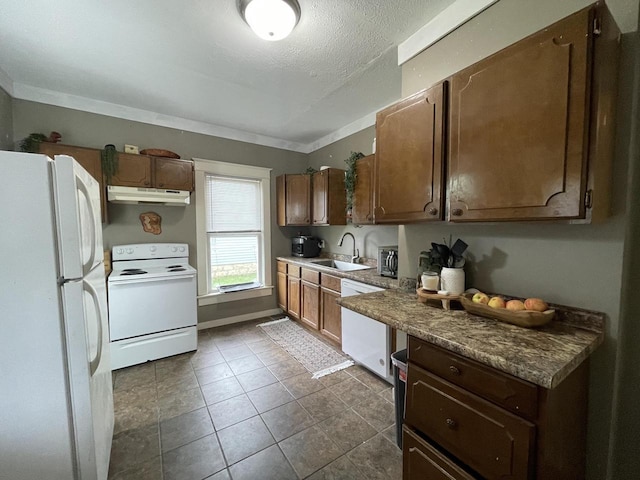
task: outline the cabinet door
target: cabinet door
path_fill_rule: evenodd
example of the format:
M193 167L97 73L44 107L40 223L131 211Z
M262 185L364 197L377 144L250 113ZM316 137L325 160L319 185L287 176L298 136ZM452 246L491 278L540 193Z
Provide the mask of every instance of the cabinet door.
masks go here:
M321 287L321 333L331 340L341 345L341 309L336 300L340 297L340 293Z
M277 226L286 226L286 187L285 183L286 179L286 175L281 175L276 178L276 196L277 218Z
M312 177L312 223L315 225L346 225L346 193L344 179L345 170L331 168L314 173Z
M102 176L101 155L100 150L53 143L41 142L39 152L52 157L56 155L68 155L74 158L92 177L98 181L100 189L101 211L102 222L107 224L107 205L103 175Z
M478 221L577 218L584 216L586 175L590 64L589 55L591 49L590 10L583 10L522 41L517 43L454 75L451 81L451 104L448 215L451 221Z
M535 426L531 423L512 414L490 403L471 393L433 375L409 362L408 367L405 422L423 433L463 462L489 480L506 479L520 480L531 479L535 457L534 452Z
M154 178L153 185L157 188L165 189L193 191L193 162L188 160L154 157L153 159L154 171Z
M443 200L442 191L444 158L445 82L406 98L378 113L376 119L377 150L375 156L374 191L374 211L375 223L406 223L441 219Z
M142 155L118 153L118 168L116 173L112 177L110 185L140 187L152 187L151 157Z
M310 175L302 174L298 175L285 175L285 183L286 225L309 225L311 222L311 206L310 202L311 184Z
M312 328L318 330L320 326L320 289L319 285L305 281L301 281L301 313L300 320Z
M300 278L288 276L287 279L287 310L288 314L296 320L300 318L300 292L301 282Z
M279 272L277 274L277 302L279 307L283 309L283 311L287 312L287 278L285 273Z
M372 199L373 177L373 172L375 157L373 154L356 161L356 181L353 198L352 217L353 224L372 224L374 220L373 217L373 203Z
M403 458L403 480L474 480L474 477L469 474L439 451L404 425L402 430Z

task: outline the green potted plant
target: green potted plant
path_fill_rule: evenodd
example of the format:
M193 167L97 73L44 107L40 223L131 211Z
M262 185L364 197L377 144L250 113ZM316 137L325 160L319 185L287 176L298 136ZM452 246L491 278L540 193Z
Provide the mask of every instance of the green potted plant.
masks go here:
M101 164L103 173L105 176L107 184L110 184L113 174L114 176L118 169L118 152L113 144L106 144L101 153Z
M360 152L352 152L348 159L345 160L347 167L345 174L346 205L347 213L351 212L353 205L353 197L357 178L356 167L356 163L358 159L364 158L364 154Z

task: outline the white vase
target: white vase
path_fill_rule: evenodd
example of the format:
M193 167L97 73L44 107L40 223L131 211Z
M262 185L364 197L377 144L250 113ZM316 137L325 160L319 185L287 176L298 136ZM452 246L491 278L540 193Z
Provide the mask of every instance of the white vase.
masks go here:
M440 274L440 289L448 291L450 294L457 295L462 294L465 290L465 273L463 268L453 268L443 267Z

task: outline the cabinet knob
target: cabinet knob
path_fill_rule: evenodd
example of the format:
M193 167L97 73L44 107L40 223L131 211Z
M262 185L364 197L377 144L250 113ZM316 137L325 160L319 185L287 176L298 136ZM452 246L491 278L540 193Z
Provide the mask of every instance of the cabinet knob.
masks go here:
M438 211L439 210L434 207L431 207L428 211L429 215L435 216L436 214L437 216Z
M370 214L369 213L366 217L366 219L370 221L371 219L372 221L372 218Z
M453 209L451 213L452 213L453 216L462 216L463 212L463 210L462 209L456 208L457 209Z
M447 418L446 421L447 426L451 429L455 429L457 426L457 425L456 421L450 418Z
M455 375L459 375L461 374L460 370L456 367L452 365L449 368L450 372Z
M150 182L149 181L145 181L144 184L146 186L148 186Z
M162 182L160 185L159 183L159 187L164 187L164 185Z

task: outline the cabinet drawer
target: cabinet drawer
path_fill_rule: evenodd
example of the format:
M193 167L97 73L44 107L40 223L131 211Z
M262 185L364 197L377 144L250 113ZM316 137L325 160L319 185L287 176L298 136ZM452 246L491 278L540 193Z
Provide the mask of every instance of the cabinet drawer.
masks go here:
M318 285L320 284L320 273L316 271L307 269L306 268L302 268L302 279L311 283Z
M300 278L301 274L301 267L295 265L289 264L288 263L287 274L291 277Z
M277 261L277 272L284 273L286 274L287 272L287 263L286 263L282 261Z
M410 361L408 367L407 390L407 407L405 422L426 434L430 438L488 480L499 479L514 479L523 480L532 478L534 459L533 452L534 448L535 426L531 423L508 412L418 367Z
M337 292L341 292L341 279L327 274L321 273L321 285L328 289L333 290Z
M469 474L447 457L417 435L405 425L403 425L403 480L476 480L476 478Z
M513 412L533 420L537 417L537 387L534 385L476 362L423 341L414 337L409 337L408 357L410 361L449 381L500 405Z

